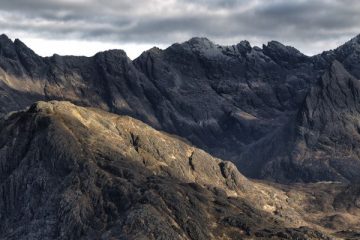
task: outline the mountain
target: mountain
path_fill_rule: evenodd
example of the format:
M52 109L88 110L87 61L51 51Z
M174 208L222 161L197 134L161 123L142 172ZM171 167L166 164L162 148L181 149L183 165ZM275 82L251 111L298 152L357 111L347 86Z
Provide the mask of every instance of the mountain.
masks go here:
M306 119L301 117L306 110L306 105L317 97L310 97L311 92L316 92L324 78L332 69L334 64L339 63L355 82L360 78L359 35L336 49L311 57L304 55L294 48L272 41L261 47L252 47L245 40L234 46L220 46L205 38L194 38L181 44L175 44L164 50L153 48L145 52L132 62L122 50L112 50L99 53L92 57L57 56L42 58L29 49L19 39L13 42L2 34L0 41L0 116L12 111L20 110L38 100L66 100L82 106L97 107L114 113L128 115L142 121L157 129L183 137L196 146L205 150L217 157L233 161L241 172L250 177L271 179L283 182L339 181L355 182L359 179L357 157L358 145L354 142L350 156L347 150L337 150L336 159L328 159L332 156L328 150L326 159L316 161L318 153L322 151L322 143L312 145L301 137L302 131L321 132L324 125L307 126ZM347 127L335 126L348 143L356 139L356 134L350 134L351 128L357 129L354 122L355 113L341 114L327 122L336 121L335 125L347 125ZM334 92L323 106L325 112L336 112L338 108L329 103L336 101L337 96ZM357 106L356 98L351 104L344 99L343 108L353 111ZM351 93L356 92L356 85L340 87ZM296 151L310 155L305 157L295 158ZM306 141L305 150L297 149ZM328 138L330 133L324 133Z
M360 192L356 185L320 183L309 185L284 186L252 181L244 177L231 162L220 160L191 145L184 139L158 131L131 117L112 114L98 109L79 107L67 102L36 102L25 110L9 114L0 119L0 239L277 239L331 239L343 236L351 238L360 234L358 204Z
M360 134L359 130L360 108L360 82L345 70L342 64L335 60L327 72L323 75L318 83L311 87L302 105L296 115L285 125L271 136L256 143L244 152L239 161L245 164L253 176L260 176L282 182L292 179L296 181L324 181L329 180L345 182L359 182L360 163L359 158ZM253 156L260 161L250 160ZM253 172L257 168L257 172Z

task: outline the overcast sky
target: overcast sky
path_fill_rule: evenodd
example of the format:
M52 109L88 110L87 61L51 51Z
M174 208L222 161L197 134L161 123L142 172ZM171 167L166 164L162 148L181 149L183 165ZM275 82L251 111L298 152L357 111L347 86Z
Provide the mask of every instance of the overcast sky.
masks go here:
M341 44L360 33L360 1L356 0L116 0L1 0L0 7L0 30L11 38L19 38L40 55L64 54L83 55L92 55L98 51L115 48L120 48L125 50L131 58L135 58L143 51L155 46L163 48L175 42L183 42L194 36L205 36L216 43L226 45L235 44L243 40L249 40L252 45L260 46L270 40L277 40L285 44L293 46L306 54L310 55L333 48Z

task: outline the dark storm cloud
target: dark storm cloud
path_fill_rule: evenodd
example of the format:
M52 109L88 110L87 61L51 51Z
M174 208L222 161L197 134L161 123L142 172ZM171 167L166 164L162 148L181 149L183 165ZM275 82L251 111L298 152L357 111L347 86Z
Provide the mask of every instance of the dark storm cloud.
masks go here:
M331 32L334 30L339 30L341 32L347 29L355 27L358 28L359 15L360 11L359 4L354 1L327 1L325 0L321 1L279 1L275 4L266 4L255 10L255 15L259 16L260 22L270 20L272 25L276 28L284 26L297 28L301 31L305 29L318 29L318 32L325 32L323 31ZM308 31L311 36L315 32ZM266 23L265 26L268 27L268 23Z
M352 37L360 33L360 2L355 0L272 0L137 0L124 0L120 1L106 0L3 0L0 6L0 28L7 32L13 32L24 35L56 39L83 39L113 42L133 43L168 44L179 41L183 41L193 36L205 36L219 43L235 43L245 38L259 42L265 42L272 39L276 39L295 46L307 52L313 52L315 47L325 48L335 42Z

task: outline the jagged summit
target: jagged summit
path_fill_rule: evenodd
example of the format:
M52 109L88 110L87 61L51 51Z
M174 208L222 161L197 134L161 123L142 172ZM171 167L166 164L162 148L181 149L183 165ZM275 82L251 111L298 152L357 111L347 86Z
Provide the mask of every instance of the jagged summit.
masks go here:
M360 43L360 34L358 34L358 35L354 37L345 43L344 45L348 45L348 44L353 46L354 47L359 45Z
M13 43L13 41L5 34L1 34L0 37L0 43Z
M5 34L1 34L0 37L0 42L12 42L10 38Z
M191 45L205 47L203 46L207 47L211 47L215 46L215 44L207 38L205 37L194 37L189 40L185 42L185 44L189 44Z
M275 41L269 41L267 45L263 45L263 49L264 53L276 61L285 62L292 64L295 64L300 62L304 62L309 58L303 54L299 51L293 47L289 46L286 46L279 42Z
M155 47L153 47L150 49L144 52L144 53L149 52L153 53L158 54L162 52L162 49L159 48L154 46Z
M210 57L217 57L222 55L221 48L222 47L214 43L207 38L203 37L195 37L190 39L190 40L183 43L180 45L185 49L194 52L203 56Z
M288 63L293 64L301 63L309 60L309 57L303 54L295 48L290 46L286 46L278 41L271 41L261 47L263 48L256 47L252 47L249 42L245 40L235 45L228 46L224 46L217 44L213 42L207 38L203 37L195 37L183 43L170 46L167 50L171 51L175 50L179 47L186 50L207 58L222 59L227 59L229 56L238 58L247 54L250 54L251 50L255 50L253 54L260 56L264 55L271 58L275 61L284 65Z
M14 48L18 47L22 48L19 50L22 50L27 49L33 51L27 47L21 40L17 38L13 41L6 35L5 34L1 34L0 37L0 49L1 47L6 48L4 47L10 48Z
M11 52L9 51L15 52L19 55L20 54L24 54L24 52L29 53L30 53L33 55L37 55L24 43L19 39L17 37L13 42L7 35L3 34L1 35L0 36L0 50L4 51L5 52Z
M237 44L237 47L242 50L239 51L244 50L245 52L249 52L251 49L252 48L250 43L246 40L242 40L241 42Z
M124 50L120 49L111 49L109 50L105 50L107 51L100 52L94 55L95 57L101 55L106 55L110 57L121 57L126 58L130 59L129 58Z
M303 55L300 51L295 48L291 46L287 46L277 41L271 41L267 43L268 44L264 46L267 48L269 48L275 51L289 52L290 53L295 55L296 54Z
M10 38L8 38L8 36L4 34L0 35L0 55L10 58L15 58L16 54L14 47L14 44Z
M25 43L23 43L20 39L16 38L13 43L18 46L21 46L23 48L28 48Z

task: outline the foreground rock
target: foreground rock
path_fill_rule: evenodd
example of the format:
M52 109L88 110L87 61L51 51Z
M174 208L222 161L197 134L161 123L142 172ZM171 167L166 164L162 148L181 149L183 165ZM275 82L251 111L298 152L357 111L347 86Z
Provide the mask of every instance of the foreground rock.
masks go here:
M355 233L359 224L357 199L360 195L351 192L346 185L329 184L291 188L252 182L240 174L232 163L220 160L188 144L183 139L159 132L135 119L107 113L101 110L78 107L68 102L40 102L31 106L28 110L11 114L0 120L0 239L7 239L327 239L331 235ZM353 218L347 223L343 217ZM313 196L314 188L318 194ZM330 199L339 199L336 201L326 201Z

